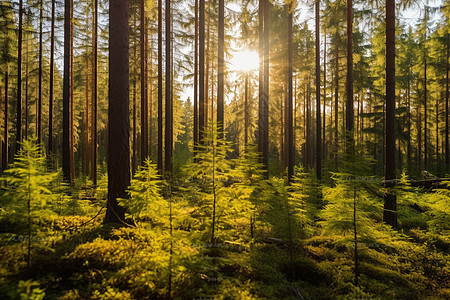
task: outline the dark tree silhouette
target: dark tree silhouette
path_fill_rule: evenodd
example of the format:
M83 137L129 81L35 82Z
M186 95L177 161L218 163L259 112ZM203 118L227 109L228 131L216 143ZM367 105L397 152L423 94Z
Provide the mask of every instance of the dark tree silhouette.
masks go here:
M109 30L110 34L109 41L109 95L108 148L108 190L107 209L105 218L105 222L123 222L124 216L124 209L118 205L117 198L125 198L128 196L126 190L130 182L130 159L129 130L130 126L129 117L129 28L128 20L129 16L129 1L125 0L117 0L110 2L109 19Z

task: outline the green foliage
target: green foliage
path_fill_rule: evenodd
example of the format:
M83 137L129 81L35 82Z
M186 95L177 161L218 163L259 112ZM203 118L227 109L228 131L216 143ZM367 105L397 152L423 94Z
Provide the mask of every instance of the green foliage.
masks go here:
M129 197L127 198L118 200L121 205L126 208L127 216L132 218L135 223L143 219L150 220L154 223L168 225L169 213L169 204L161 195L163 181L161 180L155 165L147 158L144 165L136 172L128 190Z
M34 141L29 140L24 142L20 151L11 167L5 171L0 179L2 183L3 189L0 199L1 203L0 216L14 223L21 223L29 217L31 219L42 219L55 213L56 207L54 206L56 197L50 190L52 182L56 177L57 173L51 173L46 171L45 167L46 159L41 153L39 147Z

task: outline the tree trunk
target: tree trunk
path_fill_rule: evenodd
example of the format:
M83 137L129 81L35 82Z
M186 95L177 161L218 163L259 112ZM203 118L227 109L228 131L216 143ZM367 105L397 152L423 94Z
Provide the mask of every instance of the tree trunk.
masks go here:
M249 73L247 70L245 73L244 101L244 144L246 148L248 144L248 128L249 124L248 107L248 89Z
M4 127L2 149L2 171L3 171L7 168L8 160L8 105L9 73L9 65L10 64L6 63L5 82L5 95L4 102L5 100L4 107Z
M335 57L335 75L334 73L335 79L335 101L334 105L335 105L334 119L335 123L334 150L335 151L334 155L334 159L335 169L339 168L338 167L339 137L339 34L338 29L336 26Z
M73 131L74 123L73 119L74 115L74 78L73 74L74 64L74 54L73 56L74 48L73 44L74 40L74 36L73 13L73 0L71 0L70 9L70 69L70 118L69 122L70 126L69 130L70 138L70 170L71 184L74 185L75 183L75 177L74 154L74 133Z
M109 30L110 34L109 53L109 97L108 148L108 190L107 209L105 218L105 222L123 222L124 218L124 209L118 205L117 198L125 198L128 196L126 190L130 182L130 159L129 136L129 57L128 49L129 47L129 27L128 23L129 9L129 1L125 0L110 1L109 20Z
M71 182L71 167L70 142L70 98L71 100L70 91L70 75L71 48L70 44L71 36L71 8L72 0L65 0L64 25L64 66L63 89L63 144L62 148L63 164L63 173L65 181Z
M42 67L43 45L43 0L40 0L39 6L40 4L39 29L39 59L38 82L39 80L38 89L39 89L38 94L38 101L37 128L37 143L40 144L42 143Z
M199 4L199 72L199 115L198 119L199 125L199 143L204 144L205 124L205 0L200 0Z
M288 178L290 181L294 173L295 157L294 130L293 117L293 14L294 8L291 2L288 7L288 85L287 120L286 122L288 131L287 142L286 140L288 152L287 154L288 158Z
M258 15L259 19L258 32L259 46L258 51L259 49L259 82L258 115L258 136L257 140L258 144L258 152L263 153L262 144L263 146L263 114L264 92L264 0L259 0L259 8Z
M218 36L218 75L217 106L217 123L219 135L219 138L223 137L223 133L225 128L224 119L224 0L219 0L219 13Z
M267 171L269 167L269 59L269 53L270 49L269 38L269 14L270 4L269 0L264 0L264 78L263 117L263 138L262 149L263 163ZM267 174L268 177L268 171Z
M158 136L157 167L161 175L163 171L163 79L162 74L163 70L162 61L162 0L158 0Z
M89 71L86 72L85 91L85 144L85 157L83 165L84 165L85 173L87 177L89 174L89 160L90 156L89 149L90 149L89 144ZM89 70L89 56L86 50L86 70Z
M326 86L326 33L324 36L324 46L323 59L324 71L323 78L324 81L323 86L323 111L322 122L323 120L322 127L322 155L324 160L327 156L326 141L326 107L327 103Z
M347 3L347 70L346 93L347 97L346 110L346 150L348 155L354 155L354 120L353 79L353 13L352 0L348 0Z
M95 187L97 184L97 122L97 106L98 108L97 99L98 94L97 89L98 84L97 81L98 80L97 73L98 66L97 51L97 41L98 19L98 0L94 0L93 19L93 43L92 47L93 57L93 68L92 72L93 80L93 91L92 104L92 110L91 117L92 115L91 136L91 178Z
M428 169L428 105L427 100L428 102L427 96L428 92L427 87L427 55L426 50L425 48L424 57L424 93L423 97L424 109L424 163L425 169ZM425 39L425 44L426 42L426 37Z
M445 112L446 110L445 117L445 151L446 171L450 171L450 155L449 134L449 81L449 72L450 66L449 62L450 50L450 35L448 32L447 35L447 45L446 66L446 91Z
M198 37L199 33L198 24L198 0L195 0L195 4L194 9L195 9L194 16L195 14L194 27L195 25L194 43L194 98L193 102L194 108L194 120L193 130L194 148L194 152L196 152L199 141L199 123L198 116L199 118L198 105Z
M48 154L54 154L53 135L53 110L54 88L54 51L55 29L54 31L55 23L55 4L56 0L52 0L51 24L51 35L50 58L50 67L49 90L49 113L48 118L49 116L48 141Z
M320 0L316 0L315 5L315 41L316 47L315 51L316 77L316 176L318 180L322 180L322 151L321 128L321 119L320 96L320 14L319 10L320 4Z
M165 14L166 42L165 52L166 54L166 63L165 61L166 70L165 103L165 168L166 176L172 176L173 163L172 159L173 153L173 111L172 92L171 88L172 84L171 73L171 34L172 30L171 25L171 0L166 0Z
M386 0L386 109L385 148L385 179L386 181L395 179L395 99L395 0ZM395 228L397 225L397 210L396 195L389 191L385 194L384 201L383 221ZM389 183L385 186L389 187Z
M148 156L148 106L146 90L146 76L145 59L147 50L145 45L145 30L146 26L145 21L145 0L140 0L140 65L141 71L140 75L141 91L141 139L141 164L143 164Z
M18 72L17 85L17 92L16 115L16 142L15 149L16 155L21 148L22 136L22 43L23 27L22 23L23 11L23 0L19 0L19 21L18 44L18 58L17 62L18 66L17 68ZM68 1L70 0L65 0Z

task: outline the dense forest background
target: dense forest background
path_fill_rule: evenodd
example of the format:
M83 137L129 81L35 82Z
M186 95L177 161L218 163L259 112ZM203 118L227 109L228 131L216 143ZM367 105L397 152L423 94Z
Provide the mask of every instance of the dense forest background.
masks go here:
M1 122L0 233L0 297L15 299L121 299L162 298L193 299L336 299L340 298L441 299L450 298L449 273L450 186L449 99L450 4L446 1L317 1L139 0L49 1L2 0L0 4L0 106Z

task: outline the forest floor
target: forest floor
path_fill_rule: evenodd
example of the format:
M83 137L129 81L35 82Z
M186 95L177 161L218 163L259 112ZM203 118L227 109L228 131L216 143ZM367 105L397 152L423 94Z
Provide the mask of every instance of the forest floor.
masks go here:
M402 238L394 241L383 243L361 241L356 244L358 260L358 283L355 282L355 242L343 235L317 235L291 240L278 237L274 228L244 227L240 229L253 238L236 240L219 238L213 243L208 242L204 230L191 230L181 227L173 229L172 236L165 230L143 222L139 227L103 225L104 211L99 201L89 215L62 216L40 219L39 231L30 241L30 264L27 268L28 235L15 234L5 223L1 234L0 261L0 299L240 299L450 299L449 276L450 272L449 247L449 236L428 232L422 213L411 207L403 207L409 217L400 224ZM316 225L312 222L308 231L313 232ZM93 202L87 196L83 201Z

